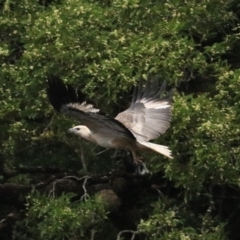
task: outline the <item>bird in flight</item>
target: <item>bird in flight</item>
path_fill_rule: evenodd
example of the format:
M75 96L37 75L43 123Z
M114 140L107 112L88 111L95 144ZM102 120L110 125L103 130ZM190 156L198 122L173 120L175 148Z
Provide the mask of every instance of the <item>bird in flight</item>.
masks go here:
M165 95L166 81L160 86L157 78L149 79L144 86L141 80L134 90L130 107L113 118L109 116L85 101L84 97L81 91L77 91L70 85L64 83L61 79L56 76L48 76L48 83L47 94L53 108L59 112L79 120L84 125L79 125L69 129L69 132L77 135L89 141L106 148L111 148L129 150L132 154L135 165L142 165L142 161L138 154L141 151L152 150L172 159L171 152L168 147L149 142L151 140L157 139L160 135L164 134L170 124L171 117L172 91Z

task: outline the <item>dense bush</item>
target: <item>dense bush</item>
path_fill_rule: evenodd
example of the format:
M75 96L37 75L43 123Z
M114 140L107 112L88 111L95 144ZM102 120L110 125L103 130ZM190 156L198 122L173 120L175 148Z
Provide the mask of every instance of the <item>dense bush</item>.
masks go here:
M148 239L224 239L231 229L232 239L240 236L231 227L236 214L240 183L239 144L240 65L239 56L240 48L239 21L240 11L238 1L226 0L201 1L189 0L185 1L173 0L156 1L134 0L91 1L77 0L42 1L28 0L22 1L6 0L1 2L0 29L0 61L1 65L0 78L0 99L1 103L0 116L1 147L0 154L0 166L2 173L2 183L5 183L4 172L12 170L20 166L54 166L65 169L82 169L80 158L78 140L66 134L67 130L74 122L54 112L50 105L46 95L46 74L54 74L78 87L100 108L113 116L128 106L132 88L139 78L157 74L167 81L169 88L176 88L174 97L173 116L170 128L164 136L157 141L169 146L173 151L174 159L170 161L158 155L145 156L147 164L153 173L163 172L166 180L172 182L178 194L162 200L150 200L146 198L144 203L142 219L136 229ZM105 153L104 157L94 155L102 149L86 142L81 142L88 170L92 173L103 173L117 166L110 157L111 152ZM32 227L36 222L40 222L39 228L42 239L61 239L71 234L63 233L57 236L45 230L44 221L58 221L48 214L42 216L45 210L39 206L48 201L40 195L38 201L35 195L28 210L29 214L39 210L38 215L27 215L24 222ZM18 177L8 179L7 182L34 183L41 181L37 178L24 174ZM195 224L192 217L183 211L181 203L189 214L195 214L200 223ZM83 207L93 211L95 202L93 197L92 203ZM59 204L66 200L66 207L72 208L65 198L59 200ZM33 230L27 232L29 239L34 238ZM68 215L60 221L69 221L73 213ZM59 217L62 217L61 207L57 206ZM54 210L54 201L49 200L50 207ZM212 203L217 210L208 211ZM201 206L201 210L191 206L195 204ZM102 211L100 217L106 222L105 216ZM175 203L171 198L179 198ZM46 220L41 220L40 215Z

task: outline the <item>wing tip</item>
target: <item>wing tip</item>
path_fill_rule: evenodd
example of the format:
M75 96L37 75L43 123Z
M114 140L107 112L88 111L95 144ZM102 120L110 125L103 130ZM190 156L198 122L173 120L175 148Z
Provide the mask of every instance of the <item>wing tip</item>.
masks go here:
M57 76L52 74L48 74L47 77L47 85L48 83L47 90L47 94L50 102L54 109L60 112L63 105L65 105L69 103L80 102L80 100L83 100L83 96L82 92L80 95L80 91L76 92L74 88L69 84L65 84L62 79L61 79Z

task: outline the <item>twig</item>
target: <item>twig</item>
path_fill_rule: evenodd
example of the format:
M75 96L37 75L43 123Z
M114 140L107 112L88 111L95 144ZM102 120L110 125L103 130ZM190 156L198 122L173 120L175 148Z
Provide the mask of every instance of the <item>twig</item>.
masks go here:
M87 167L85 161L84 153L83 148L81 142L82 144L82 138L80 138L80 156L82 164L84 171L88 172L87 171Z
M90 197L88 193L87 194L86 185L88 179L92 177L86 176L84 177L85 179L82 186L84 191L84 193L81 197L80 200L83 201L87 201Z
M115 240L120 240L121 239L121 235L124 233L132 233L132 235L131 240L134 240L136 235L140 233L139 231L127 230L123 230L119 232L117 236L117 239Z
M107 148L95 154L96 156L101 154L109 150L109 148Z
M155 184L152 184L151 187L152 189L156 190L161 197L162 198L164 198L164 196L160 189L158 188L160 187Z
M48 196L50 197L52 194L53 198L55 198L55 194L56 184L66 179L74 179L78 181L82 181L80 180L85 179L83 184L84 194L85 195L87 191L86 190L85 186L86 182L86 179L91 178L88 176L86 176L79 178L75 176L67 176L61 179L59 179L53 183L53 187L51 191L50 191Z

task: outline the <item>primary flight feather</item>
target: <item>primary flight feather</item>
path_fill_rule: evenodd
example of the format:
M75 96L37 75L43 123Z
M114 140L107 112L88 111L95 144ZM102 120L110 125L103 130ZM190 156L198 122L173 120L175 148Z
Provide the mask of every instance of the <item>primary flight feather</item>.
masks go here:
M167 146L160 145L149 142L149 141L157 138L166 131L170 124L171 116L172 92L164 95L166 85L165 81L160 87L157 78L148 80L144 88L142 81L135 87L130 107L113 118L103 113L91 104L86 103L83 95L80 91L76 91L71 85L63 83L61 79L55 76L48 77L48 84L47 93L51 104L56 110L64 114L72 117L78 120L83 124L69 129L70 132L99 145L106 148L110 148L130 150L132 154L135 163L138 164L142 161L137 154L138 151L145 150L152 150L162 154L168 158L172 158L171 153Z

